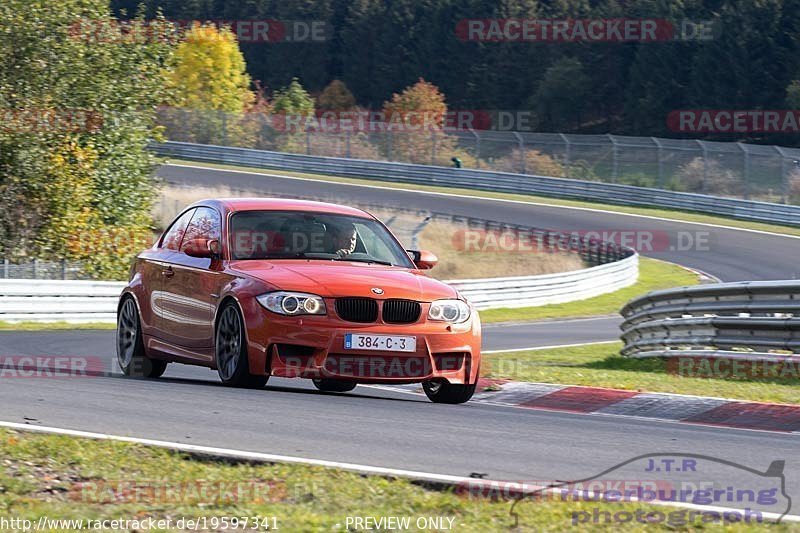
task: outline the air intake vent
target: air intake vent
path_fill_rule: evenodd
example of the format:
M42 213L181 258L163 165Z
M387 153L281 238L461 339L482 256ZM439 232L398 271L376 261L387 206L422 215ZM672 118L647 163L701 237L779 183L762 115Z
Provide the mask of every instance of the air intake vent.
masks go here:
M393 299L389 299L384 302L383 307L383 322L401 324L416 322L419 318L421 311L421 307L419 303L411 300Z
M336 300L336 311L340 318L347 321L366 323L375 322L378 316L378 306L375 300L368 298L340 298Z

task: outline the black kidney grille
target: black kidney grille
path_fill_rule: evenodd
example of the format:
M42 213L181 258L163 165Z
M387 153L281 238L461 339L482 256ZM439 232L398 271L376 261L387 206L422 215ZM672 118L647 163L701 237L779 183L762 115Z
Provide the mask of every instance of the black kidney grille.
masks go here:
M340 298L336 300L336 311L340 318L347 321L367 323L376 322L378 315L378 306L375 300L368 298L358 298L352 297L350 298Z
M421 311L421 307L419 303L415 301L398 299L387 299L383 305L383 318L384 322L402 324L416 322L419 318Z

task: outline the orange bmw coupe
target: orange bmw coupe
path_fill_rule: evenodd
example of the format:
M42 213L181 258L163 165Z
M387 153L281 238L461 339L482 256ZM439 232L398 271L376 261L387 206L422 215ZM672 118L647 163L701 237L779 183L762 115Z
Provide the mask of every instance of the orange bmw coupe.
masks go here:
M431 252L406 250L382 222L362 210L326 203L280 199L215 199L196 202L184 210L152 247L138 255L118 305L117 358L124 375L159 377L171 361L214 368L225 385L262 388L270 376L308 378L321 391L347 392L360 383L421 383L428 398L436 403L464 403L474 394L480 367L481 326L477 312L453 287L424 275L437 261Z

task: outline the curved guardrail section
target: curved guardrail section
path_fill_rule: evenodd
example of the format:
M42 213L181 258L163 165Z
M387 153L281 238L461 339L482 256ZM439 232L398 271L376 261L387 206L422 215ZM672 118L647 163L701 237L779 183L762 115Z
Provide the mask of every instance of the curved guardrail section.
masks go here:
M630 302L620 311L625 319L621 327L624 344L622 355L635 358L693 356L735 359L749 361L773 361L800 360L800 281L765 281L722 283L655 291Z
M636 283L638 276L638 254L633 254L624 259L584 269L568 272L535 276L447 281L452 285L478 309L527 307L569 302L589 298L618 290Z
M741 219L790 225L800 225L800 206L788 205L624 185L552 177L390 162L326 157L265 151L241 148L174 142L151 144L151 149L160 156L249 167L327 174L368 179L522 194L530 194L617 204L667 208L715 214Z

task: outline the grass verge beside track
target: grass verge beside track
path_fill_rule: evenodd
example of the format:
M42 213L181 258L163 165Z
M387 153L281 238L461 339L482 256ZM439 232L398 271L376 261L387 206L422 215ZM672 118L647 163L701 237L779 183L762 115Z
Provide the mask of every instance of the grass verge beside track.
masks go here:
M482 323L543 320L553 318L572 318L615 314L631 299L651 291L700 283L695 273L672 263L641 257L639 279L636 284L614 292L592 298L567 303L514 309L506 308L485 310L480 312Z
M111 330L116 329L116 323L105 323L101 322L95 323L77 323L79 324L64 322L8 322L0 321L0 331L42 331L65 330Z
M509 200L536 205L546 205L605 211L615 213L667 219L682 222L690 222L788 235L793 236L800 236L800 227L754 222L700 213L654 208L616 205L521 194L498 193L476 189L452 188L375 180L275 170L175 159L161 159L163 163L190 166L199 166L219 169L304 178L332 182L420 191L494 199Z
M5 519L22 518L37 522L41 516L53 519L113 520L124 519L170 519L211 517L275 517L280 531L347 530L347 517L410 517L413 525L418 517L451 517L453 531L494 531L511 529L514 523L510 501L483 499L454 494L452 490L430 490L403 479L389 479L327 468L297 465L242 463L232 463L136 444L0 430L0 511ZM571 527L573 512L654 511L663 515L677 509L643 505L553 500L524 502L516 506L520 531L560 531ZM582 527L603 531L644 530L645 524L586 524ZM736 531L753 531L765 525L735 526ZM697 530L719 529L709 524L701 524L697 519ZM788 526L777 525L772 530L789 530ZM210 523L197 529L203 531L212 529ZM659 526L650 523L647 530Z
M483 372L485 377L509 379L519 381L603 387L648 392L658 392L719 397L744 400L796 404L800 403L800 379L797 375L773 379L720 379L680 376L667 372L667 362L661 359L632 359L620 357L619 350L623 345L619 343L590 344L566 348L559 348L507 353L485 354L483 358Z

